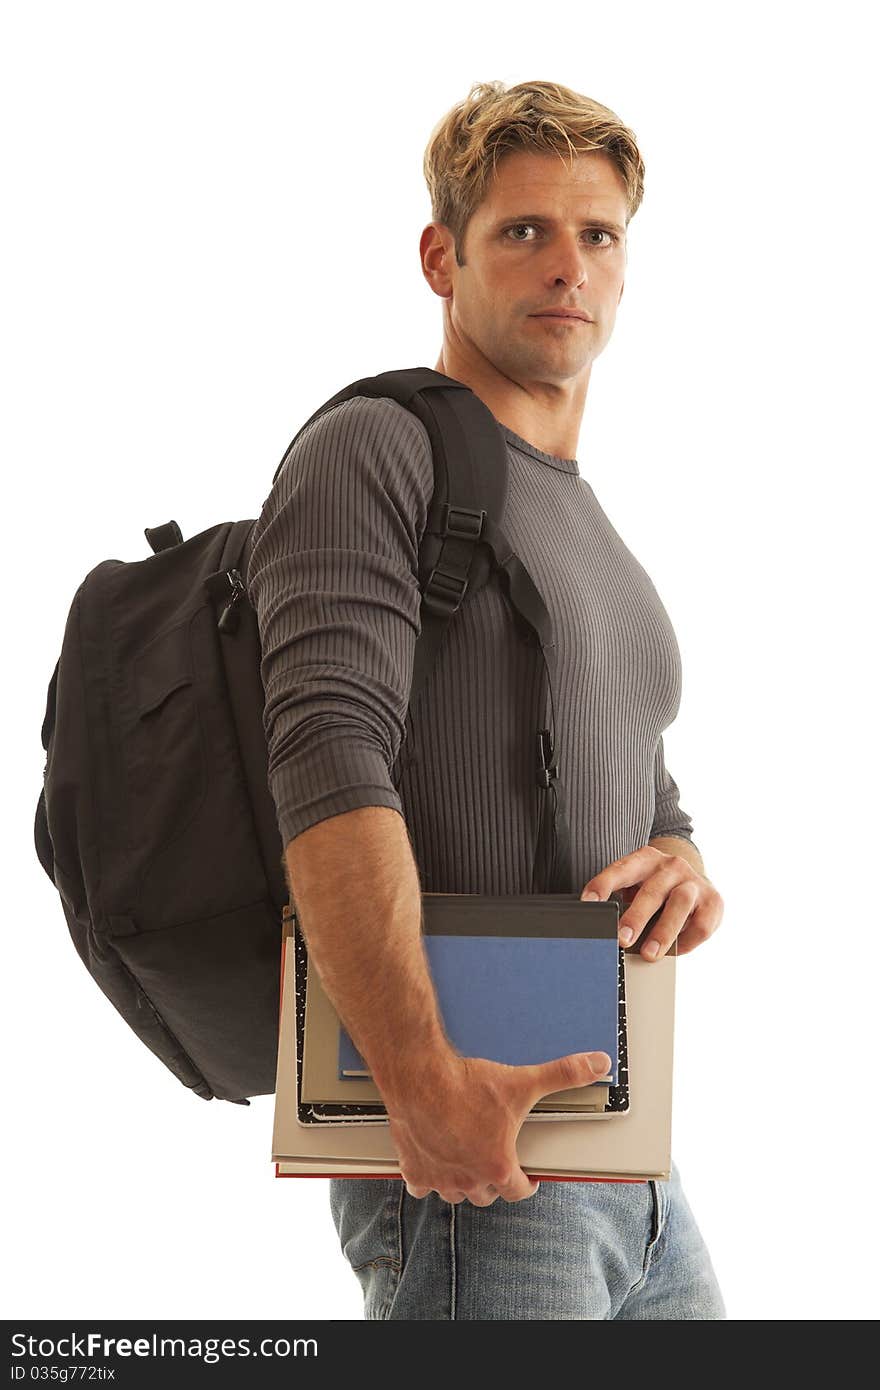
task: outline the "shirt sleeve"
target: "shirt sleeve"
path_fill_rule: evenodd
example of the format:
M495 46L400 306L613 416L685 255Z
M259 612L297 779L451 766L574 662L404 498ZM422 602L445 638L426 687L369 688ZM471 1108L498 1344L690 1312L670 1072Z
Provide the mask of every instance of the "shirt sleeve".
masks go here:
M665 763L663 739L661 734L656 748L654 764L655 807L653 823L649 839L661 836L674 836L693 841L692 835L693 825L688 813L681 808L679 801L679 788L666 767Z
M403 810L390 773L404 738L416 640L420 632L419 548L434 487L433 459L427 429L409 410L390 398L355 397L330 409L303 431L288 455L253 531L245 582L257 618L261 644L269 782L284 845L316 822L370 804Z

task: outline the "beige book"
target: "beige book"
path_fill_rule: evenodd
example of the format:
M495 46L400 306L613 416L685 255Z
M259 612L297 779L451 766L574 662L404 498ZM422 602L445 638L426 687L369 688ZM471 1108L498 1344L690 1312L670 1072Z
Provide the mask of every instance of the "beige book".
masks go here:
M675 959L674 953L650 963L630 948L624 954L627 1006L629 1111L605 1116L600 1124L595 1116L545 1120L537 1125L523 1124L517 1139L517 1155L524 1172L537 1178L545 1176L668 1180L670 1175ZM299 1124L296 1106L296 1052L293 927L290 921L284 923L283 984L272 1149L277 1176L363 1174L400 1177L389 1124L328 1123L320 1126Z
M276 1177L359 1177L381 1179L399 1179L399 1173L379 1169L377 1165L335 1162L322 1159L319 1169L314 1160L276 1162ZM623 1176L611 1173L571 1174L563 1174L557 1171L545 1171L530 1167L528 1174L537 1179L578 1181L593 1180L624 1182L645 1182L651 1176L665 1180L664 1175L652 1174L643 1177Z
M319 1103L338 1102L350 1103L367 1102L382 1102L381 1093L371 1078L339 1079L337 1063L340 1022L336 1009L327 995L317 969L311 966L307 973L301 1098L303 1102ZM539 1111L562 1109L580 1114L588 1109L604 1116L610 1088L599 1084L552 1093L534 1107Z

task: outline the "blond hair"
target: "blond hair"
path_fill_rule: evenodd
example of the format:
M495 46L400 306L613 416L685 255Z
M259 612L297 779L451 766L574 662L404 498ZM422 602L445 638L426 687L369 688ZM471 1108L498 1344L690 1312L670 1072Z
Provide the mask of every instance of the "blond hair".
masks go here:
M641 205L644 188L644 164L633 134L608 107L563 85L540 81L524 82L510 88L500 81L473 84L466 98L452 107L433 129L425 151L423 167L431 201L432 219L446 226L453 235L457 263L462 266L461 249L467 224L485 196L499 157L515 150L560 154L567 148L572 159L579 153L601 152L609 158L622 177L627 203L626 225Z

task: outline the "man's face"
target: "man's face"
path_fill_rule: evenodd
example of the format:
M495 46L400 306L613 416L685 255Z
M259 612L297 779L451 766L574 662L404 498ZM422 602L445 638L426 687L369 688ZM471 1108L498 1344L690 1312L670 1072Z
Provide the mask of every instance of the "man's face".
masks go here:
M567 156L516 151L500 158L489 192L468 223L459 253L466 264L459 268L451 252L443 262L452 282L448 299L449 331L481 354L511 380L566 383L585 371L610 338L623 288L626 260L626 199L621 177L609 159L601 154L580 154L570 161ZM537 316L557 306L581 310L591 321ZM444 236L451 248L451 236L444 228Z

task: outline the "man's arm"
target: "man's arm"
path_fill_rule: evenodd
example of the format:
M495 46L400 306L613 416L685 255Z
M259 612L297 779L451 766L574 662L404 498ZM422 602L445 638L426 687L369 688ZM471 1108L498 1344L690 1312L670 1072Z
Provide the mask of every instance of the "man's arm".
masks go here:
M259 622L270 789L275 802L288 884L314 964L331 1000L383 1092L394 1085L407 1057L435 1058L444 1051L444 1039L421 937L421 888L392 771L403 742L420 616L419 547L435 482L430 440L425 426L396 401L356 396L327 412L301 433L278 475L255 529L245 582Z
M419 547L433 490L433 462L427 429L407 408L385 398L354 397L329 410L300 434L267 498L256 527L245 581L259 624L269 780L283 846L325 819L369 806L403 810L391 773L403 743L420 618Z
M450 1056L459 1056L445 1035L424 950L421 928L421 888L405 822L394 809L372 805L334 816L317 823L288 843L285 854L288 881L309 955L340 1018L370 1068L390 1114L403 1099L408 1104L419 1099L419 1089L432 1087Z

